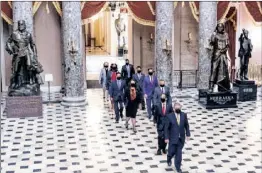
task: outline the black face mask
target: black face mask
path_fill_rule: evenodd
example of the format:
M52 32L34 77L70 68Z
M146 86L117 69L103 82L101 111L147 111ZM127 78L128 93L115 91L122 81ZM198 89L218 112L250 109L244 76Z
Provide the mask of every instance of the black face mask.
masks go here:
M159 86L164 87L166 85L161 85Z
M135 87L137 85L135 83L131 83L131 87Z
M179 109L175 109L176 114L177 113L180 113L182 111Z
M113 70L116 70L116 67L112 67Z
M165 102L167 100L165 98L161 98L161 102Z
M153 72L149 72L149 75L153 75Z
M141 70L137 70L138 73L141 73Z
M129 65L129 62L126 62L126 65Z
M121 78L122 77L117 77L117 80L120 80Z
M108 66L103 66L106 68L108 68Z

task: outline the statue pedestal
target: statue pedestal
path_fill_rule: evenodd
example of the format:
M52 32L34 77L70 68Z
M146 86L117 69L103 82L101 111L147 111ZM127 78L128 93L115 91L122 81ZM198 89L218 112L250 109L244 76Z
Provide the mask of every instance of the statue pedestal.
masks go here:
M118 48L118 57L123 57L124 53L124 49L122 48Z
M217 93L211 92L213 93L206 91L206 92L202 90L200 91L199 92L199 103L208 109L212 109L227 108L237 108L237 93L235 92L215 92Z
M42 117L43 111L42 100L42 96L27 96L11 97L9 95L6 99L6 106L7 114L7 118L17 118L36 117Z
M233 85L233 87L234 91L238 93L238 101L253 101L257 100L257 84L256 86L255 81L248 80L246 81L242 81L237 79Z

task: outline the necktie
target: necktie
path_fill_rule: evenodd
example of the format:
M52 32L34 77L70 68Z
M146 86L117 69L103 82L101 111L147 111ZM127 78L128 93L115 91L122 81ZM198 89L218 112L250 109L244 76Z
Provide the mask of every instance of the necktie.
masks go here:
M165 104L163 104L162 107L162 112L164 116L165 114Z
M138 74L138 77L140 81L140 74Z
M152 76L150 76L150 81L152 84Z
M129 65L126 66L128 74L128 78L130 78L130 70Z
M163 89L163 87L161 87L162 93L164 92Z
M179 126L180 124L180 114L176 114L177 122Z

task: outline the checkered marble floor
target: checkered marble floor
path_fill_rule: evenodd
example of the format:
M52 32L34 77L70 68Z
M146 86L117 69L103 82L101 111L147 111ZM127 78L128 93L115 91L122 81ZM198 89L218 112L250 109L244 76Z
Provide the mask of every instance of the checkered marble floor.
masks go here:
M155 127L146 117L146 111L139 111L137 118L137 134L133 134L132 130L125 130L123 121L116 125L111 117L113 113L110 109L108 103L103 101L101 89L93 89L86 92L87 98L89 105L82 108L64 108L59 104L43 105L43 118L7 119L4 113L1 117L1 173L31 173L35 172L50 173L98 173L102 172L115 173L157 173L174 172L174 168L166 165L166 155L158 156L155 155L157 148L157 135ZM185 89L181 91L176 89L172 99L182 103L184 111L188 113L189 122L192 136L190 141L186 143L183 152L182 171L189 173L203 173L207 172L226 173L259 173L262 171L261 124L261 90L259 90L258 97L258 101L238 103L239 108L214 110L207 110L199 105L195 99L197 93L197 89Z

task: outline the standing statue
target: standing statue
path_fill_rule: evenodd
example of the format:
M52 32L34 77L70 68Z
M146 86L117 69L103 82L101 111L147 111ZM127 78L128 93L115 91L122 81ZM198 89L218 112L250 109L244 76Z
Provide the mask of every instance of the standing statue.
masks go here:
M124 37L124 32L126 29L126 27L124 23L122 18L121 17L120 13L119 12L118 17L115 21L115 26L118 38L118 48L123 47L125 47L126 43L125 36ZM123 40L121 44L121 36Z
M18 30L14 31L8 39L6 45L6 50L9 54L13 56L12 61L12 70L9 89L8 94L10 96L21 96L40 95L40 84L43 84L43 81L40 75L41 72L43 72L42 66L37 60L37 52L35 43L33 41L32 36L26 29L26 25L24 20L18 20Z
M248 75L248 70L249 58L251 58L251 54L253 47L253 46L250 39L248 37L248 31L245 29L243 29L241 34L239 38L240 46L239 52L238 53L238 57L240 57L240 75L239 73L240 80L248 80L247 73Z
M228 62L227 51L229 47L229 39L228 35L225 31L225 27L223 23L219 23L216 27L215 32L212 34L210 42L211 54L211 69L210 82L209 86L210 92L213 92L214 84L218 84L218 91L221 92L226 91L230 91L230 83L228 67Z

